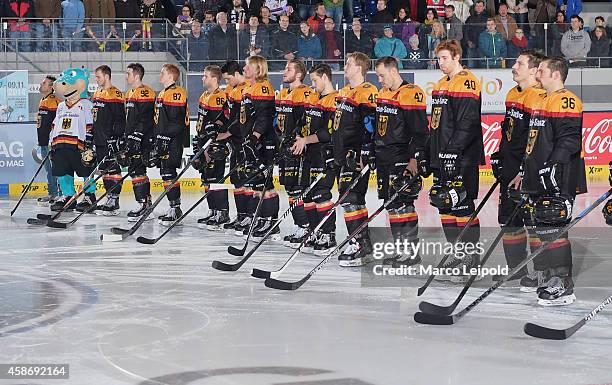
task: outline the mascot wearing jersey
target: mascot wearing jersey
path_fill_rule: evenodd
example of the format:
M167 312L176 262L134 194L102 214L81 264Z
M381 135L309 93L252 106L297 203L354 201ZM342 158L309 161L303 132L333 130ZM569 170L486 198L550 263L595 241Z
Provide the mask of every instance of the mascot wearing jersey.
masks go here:
M70 201L65 210L72 210L84 205L89 206L88 202L77 203L71 199L76 193L74 185L74 175L85 178L93 172L94 160L93 138L92 127L93 123L92 102L86 98L90 74L89 70L72 68L64 70L54 83L54 87L56 94L65 100L59 104L51 130L50 140L52 151L52 174L57 177L62 195L50 209L54 211L59 211ZM85 189L87 194L95 194L95 184L88 187L85 179Z

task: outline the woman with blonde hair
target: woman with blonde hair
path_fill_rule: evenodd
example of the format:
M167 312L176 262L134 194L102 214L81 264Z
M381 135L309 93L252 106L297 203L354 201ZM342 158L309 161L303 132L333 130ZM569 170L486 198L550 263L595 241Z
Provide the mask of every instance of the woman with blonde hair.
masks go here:
M443 25L440 21L436 20L432 24L432 28L431 32L427 36L427 44L429 55L430 62L428 64L428 69L433 69L437 68L437 61L435 52L437 47L442 41L446 40L446 32Z
M247 169L254 170L264 166L269 166L273 164L275 155L276 133L273 126L275 111L275 95L274 90L268 78L268 64L265 58L255 55L247 58L244 70L245 79L251 83L244 90L239 117L240 131L245 133L245 140L242 147L243 159ZM260 240L263 236L273 225L278 216L279 204L279 197L274 188L271 169L267 174L263 174L245 185L245 195L251 197L245 219L235 228L238 233L241 229L244 235L248 234L252 222L256 220L252 232L253 240ZM277 227L272 233L269 239L274 240L280 240L280 231ZM255 214L257 204L264 190L266 190L257 218Z

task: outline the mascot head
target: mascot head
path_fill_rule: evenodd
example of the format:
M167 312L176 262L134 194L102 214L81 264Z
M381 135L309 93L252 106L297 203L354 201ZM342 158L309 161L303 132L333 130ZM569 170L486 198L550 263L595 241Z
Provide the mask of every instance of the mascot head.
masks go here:
M63 71L54 83L54 87L56 94L61 96L68 101L75 101L81 98L87 98L87 92L90 74L90 70L83 68L70 68Z

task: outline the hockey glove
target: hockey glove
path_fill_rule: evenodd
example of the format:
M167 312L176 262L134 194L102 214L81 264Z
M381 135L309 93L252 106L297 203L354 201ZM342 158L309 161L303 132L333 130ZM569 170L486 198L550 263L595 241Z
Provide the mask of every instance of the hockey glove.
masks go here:
M204 154L200 154L199 158L195 156L201 148L200 141L197 137L192 140L192 149L194 157L192 163L192 167L196 170L200 171L202 168L203 164L203 160Z
M133 133L127 136L127 141L126 141L128 153L131 156L135 155L140 154L142 146L142 141L144 136L143 133L139 132L133 132Z
M171 138L167 136L163 135L157 135L156 138L156 143L155 145L156 151L160 160L169 160L170 144Z
M90 132L86 132L85 137L85 148L88 149L92 149L92 151L94 146L93 139L93 134Z
M361 163L364 167L367 163L372 171L376 169L376 159L375 150L373 144L374 143L367 143L362 145L361 152Z
M494 177L498 180L500 180L502 173L503 165L501 156L499 152L498 151L492 154L491 153L490 162L491 166Z
M558 163L552 163L546 162L542 168L538 171L538 175L540 179L540 183L544 191L555 193L560 192L563 178L563 168L562 164Z
M117 139L115 138L111 139L107 139L107 143L108 153L112 156L113 156L119 152L119 144Z
M442 181L451 181L455 179L460 173L461 155L458 151L453 150L449 150L444 152L440 152L438 155L440 163L441 177Z
M414 158L415 158L417 162L417 166L422 177L426 178L430 176L431 174L430 162L427 156L426 157L426 152L424 148L420 148L422 149L417 149L414 154Z

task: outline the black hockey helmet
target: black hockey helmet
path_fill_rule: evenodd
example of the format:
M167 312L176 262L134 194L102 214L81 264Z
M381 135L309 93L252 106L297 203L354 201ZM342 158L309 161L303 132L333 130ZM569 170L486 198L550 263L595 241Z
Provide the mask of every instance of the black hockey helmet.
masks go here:
M453 181L442 184L434 184L431 188L429 194L431 206L441 209L449 209L456 206L464 200L467 196L467 192L461 178Z
M612 199L611 199L607 201L602 210L603 214L605 220L607 225L611 225L612 227Z
M517 203L521 202L522 196L520 189L516 189L511 187L508 187L507 194L510 199L514 202Z
M91 167L93 164L96 156L94 150L89 148L87 148L81 152L81 161L83 165L87 167Z
M535 204L535 217L536 223L557 225L566 223L571 219L572 209L572 203L568 198L562 195L551 195L549 196L543 196L538 199Z
M208 156L213 160L223 160L227 158L231 152L230 147L228 142L214 142L209 145L207 150Z
M408 187L404 189L401 193L402 195L414 198L417 198L423 186L422 178L419 176L413 180ZM413 176L400 174L391 183L392 188L396 191L401 188L409 182Z

